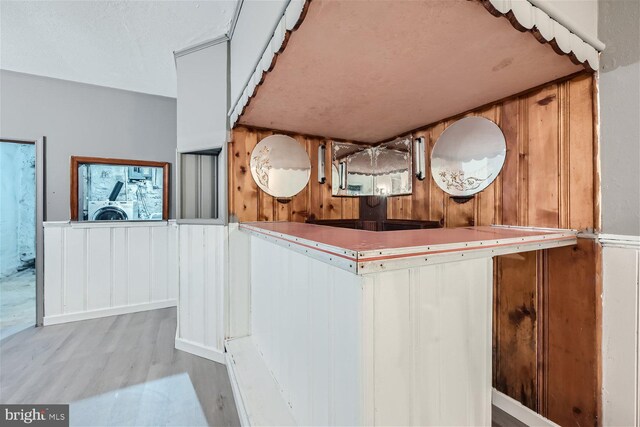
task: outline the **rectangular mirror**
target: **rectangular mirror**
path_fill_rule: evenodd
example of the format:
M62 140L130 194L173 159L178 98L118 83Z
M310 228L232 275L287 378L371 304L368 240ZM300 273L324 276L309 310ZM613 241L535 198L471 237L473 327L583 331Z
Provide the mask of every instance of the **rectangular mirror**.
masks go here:
M339 142L332 142L332 196L390 196L412 194L412 137L405 137L374 146L370 146Z
M129 160L75 157L71 161L71 219L75 221L152 221L168 219L169 164L162 162L152 162Z

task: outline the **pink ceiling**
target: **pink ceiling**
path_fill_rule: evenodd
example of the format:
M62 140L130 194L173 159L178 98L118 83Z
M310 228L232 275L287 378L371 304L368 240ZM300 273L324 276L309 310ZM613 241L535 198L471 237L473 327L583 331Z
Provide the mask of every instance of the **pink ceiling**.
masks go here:
M558 55L549 45L540 43L529 33L516 31L505 17L493 17L478 1L457 0L390 1L313 0L299 29L293 32L283 53L279 55L274 69L268 73L239 120L241 124L364 142L378 142L581 70L583 66L573 64L567 56Z

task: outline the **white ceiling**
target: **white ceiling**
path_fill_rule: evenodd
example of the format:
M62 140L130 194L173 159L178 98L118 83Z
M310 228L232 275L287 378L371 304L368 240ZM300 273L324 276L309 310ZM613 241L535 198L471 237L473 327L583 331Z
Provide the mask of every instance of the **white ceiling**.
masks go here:
M15 71L116 88L172 97L176 96L176 74L172 52L225 34L228 30L236 5L236 0L176 1L69 1L56 0L42 1L21 1L0 0L0 68Z

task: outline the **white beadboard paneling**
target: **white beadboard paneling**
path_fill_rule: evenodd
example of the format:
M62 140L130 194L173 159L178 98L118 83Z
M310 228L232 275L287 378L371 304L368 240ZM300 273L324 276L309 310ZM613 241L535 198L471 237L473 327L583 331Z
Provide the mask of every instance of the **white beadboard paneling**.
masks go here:
M45 315L59 315L63 313L64 284L64 254L63 250L64 242L64 234L62 228L45 228L44 233L44 256L46 261L45 266L44 283Z
M128 261L129 301L130 304L138 304L151 300L151 259L150 228L132 228L128 230Z
M215 225L180 224L178 236L179 256L179 277L178 328L176 338L176 347L187 351L199 347L197 354L207 358L207 354L216 356L210 359L223 363L225 359L217 356L224 351L224 342L225 320L224 316L225 298L225 283L227 259L227 227Z
M374 293L374 356L375 376L374 380L376 416L375 423L381 425L411 425L412 381L413 371L412 360L413 352L410 345L412 341L411 333L410 290L411 284L408 270L401 270L376 275L372 289Z
M491 373L491 303L492 266L490 258L486 258L375 274L366 289L373 291L373 316L375 425L490 425Z
M63 313L70 313L87 311L86 303L88 283L88 277L87 252L88 248L87 239L87 229L66 228L63 251L65 252L64 257L64 267L65 272L64 277L64 302ZM45 302L45 316L46 314L46 300ZM45 270L47 263L46 258L45 261Z
M176 258L170 258L174 254L170 251L169 242L169 235L168 228L151 228L150 243L151 259L157 264L169 266L170 261L176 266ZM169 285L169 277L165 271L151 268L151 286L150 288L152 300L160 300L169 299L168 291Z
M87 229L88 237L88 274L87 289L88 293L87 304L87 310L95 310L109 308L111 305L111 234L109 229L102 228L100 229Z
M602 239L603 245L603 338L603 425L639 425L640 421L639 407L640 391L639 383L640 359L639 345L640 305L639 285L640 279L640 252L637 248L637 244L628 244L629 239L612 238L607 240Z
M491 348L492 260L488 258L441 264L360 276L254 236L251 240L251 304L252 333L250 339L279 388L282 400L287 404L299 425L488 425L491 421Z
M228 323L228 337L231 338L246 336L251 333L251 317L250 312L251 298L250 275L251 269L249 268L251 251L250 247L251 237L245 233L238 231L238 223L230 223L228 242L229 248L228 265L229 283L228 288L229 294Z
M97 224L87 223L75 224L57 223L45 223L45 314L45 324L60 323L175 305L178 284L176 248L171 244L176 242L177 227L171 223L147 223ZM153 277L157 278L158 289L154 288Z
M251 242L252 340L279 387L282 398L290 408L293 416L299 425L360 425L361 411L359 391L361 387L359 334L361 322L362 278L319 261L253 236Z
M111 228L111 234L112 238L111 242L111 253L112 259L111 264L112 276L112 296L111 298L113 306L123 306L129 304L129 299L128 290L129 286L128 267L129 263L128 254L128 236L127 229L123 228Z

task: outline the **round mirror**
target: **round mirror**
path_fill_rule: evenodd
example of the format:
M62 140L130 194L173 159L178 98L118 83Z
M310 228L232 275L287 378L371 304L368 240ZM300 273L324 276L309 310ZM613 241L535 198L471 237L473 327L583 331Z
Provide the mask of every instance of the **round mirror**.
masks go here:
M308 155L304 148L294 139L285 135L272 135L261 140L252 151L250 162L251 174L258 187L268 194L277 198L289 198L300 192L306 185L310 176L311 167Z
M434 180L441 189L451 195L462 199L467 198L485 189L495 180L503 166L506 154L506 147L505 138L500 128L493 121L480 117L466 117L455 122L444 131L436 142L431 155L431 171Z

